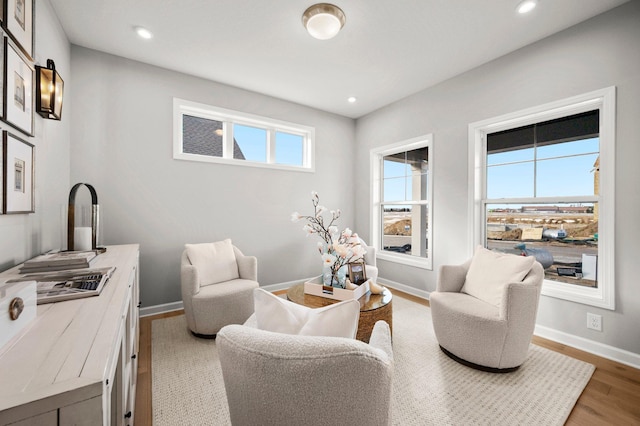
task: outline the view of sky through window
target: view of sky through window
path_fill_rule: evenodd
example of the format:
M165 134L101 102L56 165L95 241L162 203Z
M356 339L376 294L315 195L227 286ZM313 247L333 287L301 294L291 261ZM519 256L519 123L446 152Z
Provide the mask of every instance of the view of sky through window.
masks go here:
M536 197L587 196L594 195L594 166L599 154L599 138L591 138L582 140L546 145L534 148L517 149L505 152L491 153L487 154L487 199Z
M234 124L233 131L235 143L237 143L246 160L250 161L265 162L266 160L267 136L267 131L263 129L244 125Z

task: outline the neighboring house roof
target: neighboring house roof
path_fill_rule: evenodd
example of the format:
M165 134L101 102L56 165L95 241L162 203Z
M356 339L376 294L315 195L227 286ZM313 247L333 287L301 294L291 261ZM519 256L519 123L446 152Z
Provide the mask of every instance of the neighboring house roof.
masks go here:
M222 133L223 123L219 121L186 115L183 115L183 152L193 154L217 157L223 157L223 140ZM243 160L246 158L234 137L234 153L233 158Z

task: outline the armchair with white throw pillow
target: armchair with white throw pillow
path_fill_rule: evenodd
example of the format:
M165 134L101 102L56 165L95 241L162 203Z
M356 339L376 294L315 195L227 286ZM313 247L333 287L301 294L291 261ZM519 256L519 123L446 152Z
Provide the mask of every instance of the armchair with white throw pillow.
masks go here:
M196 244L186 244L181 259L181 290L187 324L192 333L200 337L214 337L219 330L227 324L243 324L254 312L253 290L259 287L257 280L257 258L252 256L246 256L232 244L230 238L219 242Z
M440 346L446 354L457 361L469 366L492 372L509 372L518 368L526 359L534 329L544 272L543 268L534 258L496 252L478 246L472 259L460 265L443 265L440 270L436 291L430 294L430 304L434 330Z
M216 345L218 349L232 424L236 426L291 425L319 426L334 425L391 425L391 399L393 360L390 326L381 320L375 324L369 344L355 340L359 317L359 301L347 300L320 308L309 308L279 297L262 289L255 289L254 293L255 301L255 312L244 325L229 325L219 331Z
M291 425L319 426L334 425L356 425L385 426L391 424L391 400L393 361L390 330L387 322L379 321L375 324L369 344L350 338L286 334L238 325L228 325L218 333L217 344L232 424L236 426Z

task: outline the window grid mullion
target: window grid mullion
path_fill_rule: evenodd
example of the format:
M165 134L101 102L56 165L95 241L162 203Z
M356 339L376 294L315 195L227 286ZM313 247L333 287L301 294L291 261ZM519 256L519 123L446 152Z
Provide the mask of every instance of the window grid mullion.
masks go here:
M267 143L266 152L266 162L269 164L274 164L276 161L276 129L272 128L268 128L266 134L266 145Z
M234 138L233 127L233 123L227 120L223 121L223 158L229 159L233 159Z
M533 177L534 181L533 182L533 194L535 198L537 195L537 130L536 132L537 126L537 124L538 123L534 124L534 141L533 162Z

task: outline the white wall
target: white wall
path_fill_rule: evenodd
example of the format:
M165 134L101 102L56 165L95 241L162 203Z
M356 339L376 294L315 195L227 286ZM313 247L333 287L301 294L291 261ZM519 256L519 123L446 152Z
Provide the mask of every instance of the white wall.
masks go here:
M207 242L230 238L245 254L258 256L258 278L262 286L319 275L322 261L315 250L316 240L304 236L301 223L291 223L290 214L294 211L311 213L310 191L317 190L325 207L343 209L342 226L354 226L354 203L352 196L355 128L353 120L326 113L273 98L80 47L72 46L72 73L74 77L71 181L92 183L98 194L101 213L103 244L141 243L141 299L144 307L181 301L179 271L180 256L185 243ZM172 101L174 97L315 127L316 143L316 173L309 173L173 160L172 155Z
M70 114L71 103L69 94L73 89L70 80L70 46L66 36L48 0L38 0L35 4L37 16L35 20L35 63L41 65L46 65L47 59L53 59L59 73L65 82L65 95L62 121L46 120L35 113L35 137L29 137L0 121L0 128L11 132L35 146L35 213L25 214L0 215L0 270L4 270L45 251L59 248L62 236L61 225L64 219L64 210L67 203L70 163L69 164Z
M357 157L364 160L357 163L355 186L357 227L361 230L369 230L369 168L367 160L370 149L428 133L434 133L433 181L434 185L434 220L433 235L434 271L428 271L379 261L380 276L427 292L434 291L439 265L462 262L472 251L468 228L468 124L482 120L610 86L617 86L616 219L616 311L610 311L543 296L538 315L538 325L547 327L640 354L640 300L637 283L640 228L638 223L640 204L636 186L640 180L638 130L637 123L640 109L640 2L631 2L614 10L379 110L360 119L356 123ZM586 312L598 313L603 316L603 333L586 329Z

